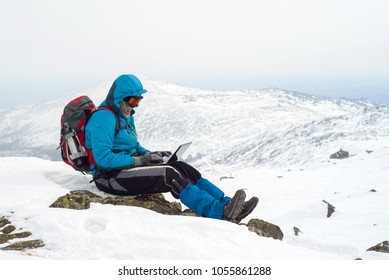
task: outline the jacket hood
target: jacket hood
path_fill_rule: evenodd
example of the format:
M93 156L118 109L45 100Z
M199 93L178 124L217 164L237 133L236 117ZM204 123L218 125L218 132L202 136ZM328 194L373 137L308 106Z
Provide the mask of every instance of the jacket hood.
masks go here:
M120 104L125 97L132 96L137 96L143 94L147 92L147 90L143 88L143 86L139 79L134 75L130 74L126 74L118 77L113 83L106 98L106 102L108 106L112 108L117 112L119 112Z

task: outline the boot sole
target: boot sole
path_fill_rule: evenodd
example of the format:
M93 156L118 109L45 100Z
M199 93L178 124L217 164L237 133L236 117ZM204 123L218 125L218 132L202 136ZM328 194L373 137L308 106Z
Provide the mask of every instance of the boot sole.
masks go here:
M233 222L239 223L245 218L252 213L253 210L255 209L259 202L259 199L256 197L255 203L248 209L246 213L244 213L241 217L239 212L239 215L237 215L236 220ZM242 210L243 212L243 209Z
M230 216L228 220L230 221L234 221L238 215L239 215L243 208L243 205L245 201L246 196L243 190L238 190L242 193L238 196L237 202L236 200L235 203L234 203L231 211L232 215Z

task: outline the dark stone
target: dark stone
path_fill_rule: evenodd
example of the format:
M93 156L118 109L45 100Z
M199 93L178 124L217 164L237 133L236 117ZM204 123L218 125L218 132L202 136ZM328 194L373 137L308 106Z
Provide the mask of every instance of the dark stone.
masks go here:
M90 208L90 198L85 194L71 193L60 197L49 207L54 208L62 208L79 210L88 209Z
M293 227L294 232L295 236L298 236L300 232L301 233L302 233L299 228L295 227Z
M76 195L80 196L85 195L89 198L91 202L96 202L93 200L97 199L101 199L102 197L92 192L85 190L74 190L76 191L71 191L70 194L75 195Z
M167 201L162 194L148 194L146 195L140 195L134 198L132 197L121 196L109 197L102 198L97 202L102 204L106 204L119 205L140 207L148 209L162 214L175 215L182 215L181 205L180 203Z
M29 249L33 249L43 247L45 246L44 242L41 240L31 240L27 241L24 241L16 242L1 249L4 250L16 250L21 251Z
M331 217L331 216L335 211L335 207L331 204L324 200L322 201L327 204L327 218Z
M31 232L29 232L25 231L27 232L23 232L12 234L0 234L0 244L6 243L7 242L12 239L19 238L25 238L30 236L31 234Z
M284 235L281 230L279 226L270 223L262 220L256 219L251 219L246 226L247 226L249 230L254 232L260 236L267 237L271 237L278 240L282 240Z
M84 190L80 190L76 191L72 191L71 193L61 197L56 200L50 207L82 210L83 209L90 209L90 203L96 203L116 205L141 207L163 214L174 215L181 215L182 211L181 204L177 202L170 202L166 200L162 194L151 194L135 196L108 196L104 197L100 196L88 191Z
M219 180L221 181L227 179L234 179L234 177L230 176L222 176L222 178L221 176Z
M389 253L389 241L384 241L380 243L379 243L376 245L366 250L368 251L374 251L384 253Z
M349 152L345 151L341 149L339 151L331 155L330 154L330 159L344 159L349 157Z
M1 230L2 234L0 234L0 244L3 244L8 242L11 240L15 239L26 238L32 235L32 233L27 231L16 233L10 234L16 230L16 227L12 225L4 226L11 223L10 222L9 220L3 217L0 218L0 223L1 227L6 226ZM39 240L31 240L29 241L22 241L16 242L7 246L0 248L0 250L23 250L36 248L41 247L45 246L44 245L43 241Z
M5 227L2 231L4 234L9 234L15 230L16 229L15 226L11 225L9 225Z
M0 217L0 228L5 226L6 225L11 223L9 220L4 217Z
M187 216L201 217L199 215L192 210L190 209L185 209L182 213L182 215Z

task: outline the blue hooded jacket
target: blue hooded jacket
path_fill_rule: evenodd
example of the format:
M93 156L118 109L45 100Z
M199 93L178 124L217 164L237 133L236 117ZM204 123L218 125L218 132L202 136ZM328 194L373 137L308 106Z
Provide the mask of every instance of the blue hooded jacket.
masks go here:
M147 92L143 87L139 79L135 76L130 74L126 74L118 77L114 82L105 100L100 106L107 106L113 109L119 117L120 125L120 129L115 136L116 125L117 121L115 116L110 110L99 110L93 114L86 125L85 134L85 139L86 147L92 150L96 166L91 166L93 175L96 175L96 167L108 171L114 169L125 169L133 167L134 163L133 155L142 155L150 151L141 146L138 141L133 116L126 119L120 109L120 105L124 98L131 96L137 96Z

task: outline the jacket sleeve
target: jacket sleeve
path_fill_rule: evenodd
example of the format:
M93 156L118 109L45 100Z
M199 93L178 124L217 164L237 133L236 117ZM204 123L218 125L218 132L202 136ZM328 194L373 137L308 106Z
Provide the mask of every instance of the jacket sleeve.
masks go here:
M139 155L143 155L149 152L151 152L147 149L146 149L139 144L139 143L138 141L137 152Z
M91 119L88 121L87 128L86 132L89 138L89 144L91 147L95 161L97 166L103 169L124 169L128 168L133 167L134 163L134 158L127 153L117 153L113 152L114 143L114 139L116 124L116 117L110 112L106 110L101 110L92 115Z

